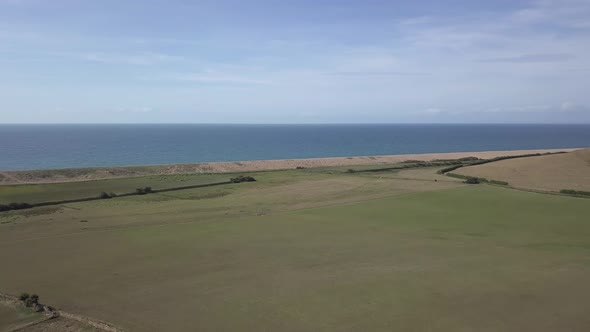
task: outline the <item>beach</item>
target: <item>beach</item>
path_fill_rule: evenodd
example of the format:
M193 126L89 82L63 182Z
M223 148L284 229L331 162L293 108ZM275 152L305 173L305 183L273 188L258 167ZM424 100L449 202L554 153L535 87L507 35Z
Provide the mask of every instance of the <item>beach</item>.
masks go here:
M282 170L300 168L311 168L398 163L409 160L428 161L439 159L456 159L468 157L476 157L482 159L487 159L502 156L510 156L540 153L567 152L578 150L578 148L568 148L564 149L548 149L524 150L465 152L411 154L372 156L342 157L299 159L263 160L224 162L213 162L182 164L135 166L72 168L42 170L0 171L0 185L71 182L142 176L199 173L231 173Z

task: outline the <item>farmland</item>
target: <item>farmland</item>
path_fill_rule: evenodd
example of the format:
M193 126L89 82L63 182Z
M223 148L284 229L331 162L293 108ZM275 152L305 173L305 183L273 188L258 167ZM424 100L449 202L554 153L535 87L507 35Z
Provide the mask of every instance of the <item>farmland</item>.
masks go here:
M311 169L248 173L258 181L245 183L5 212L0 214L0 284L3 292L17 294L24 291L38 293L46 302L64 310L106 321L131 331L193 330L202 331L394 331L499 331L587 331L590 327L586 308L590 306L590 222L590 200L583 198L538 194L485 185L466 185L460 180L437 174L438 167L351 174L342 169ZM144 177L76 183L0 187L2 200L42 201L105 191L124 191L141 186L170 186L180 183L205 183L227 178L230 174L200 174Z
M459 169L456 173L469 176L481 177L505 181L516 187L550 191L558 191L565 189L585 190L590 191L590 149L582 149L565 154L545 155L532 158L521 158L505 160L481 165L466 167Z

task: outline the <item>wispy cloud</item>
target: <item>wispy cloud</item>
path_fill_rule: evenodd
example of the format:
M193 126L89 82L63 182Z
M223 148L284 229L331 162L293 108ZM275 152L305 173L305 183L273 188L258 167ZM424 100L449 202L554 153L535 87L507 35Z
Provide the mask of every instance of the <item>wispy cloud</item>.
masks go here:
M176 80L188 82L193 82L205 84L252 84L256 85L267 84L273 83L269 80L252 77L245 76L241 76L238 74L207 72L205 73L191 73L187 74L173 75L172 78Z
M153 112L155 108L150 107L146 107L145 106L141 107L119 107L112 109L114 112L121 113L146 113Z
M152 65L175 61L183 60L185 57L158 53L151 53L132 54L123 54L101 53L89 53L75 54L75 56L85 61L102 63L107 64L115 64L138 65L143 66Z
M505 57L499 57L479 60L482 62L495 62L518 63L536 63L557 62L561 62L568 61L574 58L574 55L565 53L560 53L556 54L529 54L513 56Z
M391 71L341 71L337 72L326 73L329 75L348 76L422 76L429 75L429 73L419 72L413 72Z
M581 29L590 28L590 22L587 17L590 13L590 2L586 0L539 0L534 2L532 6L514 12L510 17L510 21L519 24L523 25L550 24L570 28Z

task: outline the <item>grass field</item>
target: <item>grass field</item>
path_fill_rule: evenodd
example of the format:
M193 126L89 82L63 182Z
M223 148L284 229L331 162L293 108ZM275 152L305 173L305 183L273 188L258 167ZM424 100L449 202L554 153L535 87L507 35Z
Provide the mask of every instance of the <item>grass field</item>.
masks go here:
M484 185L466 185L458 180L436 174L435 167L392 172L352 174L306 170L255 173L256 182L17 211L0 213L0 288L6 293L37 292L45 302L69 311L104 320L132 331L562 331L590 331L590 283L590 205L587 199L522 192ZM97 190L91 184L47 185L41 193L14 192L24 198L65 197L74 189L84 193ZM14 187L1 193L12 199ZM133 179L130 187L141 186Z
M464 175L505 181L516 187L552 191L559 191L563 189L585 190L590 192L590 149L584 149L564 154L549 155L536 157L511 159L480 165L461 168L453 172Z
M0 331L8 331L13 330L21 326L29 324L37 321L43 318L42 316L25 309L17 308L5 304L0 301Z
M97 196L102 192L121 194L135 191L136 188L150 186L154 189L160 189L177 186L185 186L209 183L229 180L232 174L191 174L189 175L176 175L156 176L136 177L120 179L112 179L83 182L72 182L49 184L40 184L8 185L0 186L0 204L7 204L13 202L17 202L36 203L44 201L50 201L71 199Z

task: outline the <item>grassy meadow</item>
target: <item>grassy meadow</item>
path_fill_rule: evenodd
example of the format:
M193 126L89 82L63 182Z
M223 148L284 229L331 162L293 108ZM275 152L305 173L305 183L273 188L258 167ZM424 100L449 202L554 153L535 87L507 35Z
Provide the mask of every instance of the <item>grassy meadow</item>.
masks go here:
M590 203L589 199L524 192L486 185L464 185L460 180L436 174L437 168L349 174L340 168L251 173L258 182L235 184L0 213L0 291L15 294L25 291L39 294L44 302L68 311L107 321L130 331L583 331L590 330L590 283ZM214 182L228 178L228 174L148 177L61 184L0 187L0 200L42 201L105 191L125 191L143 186Z

